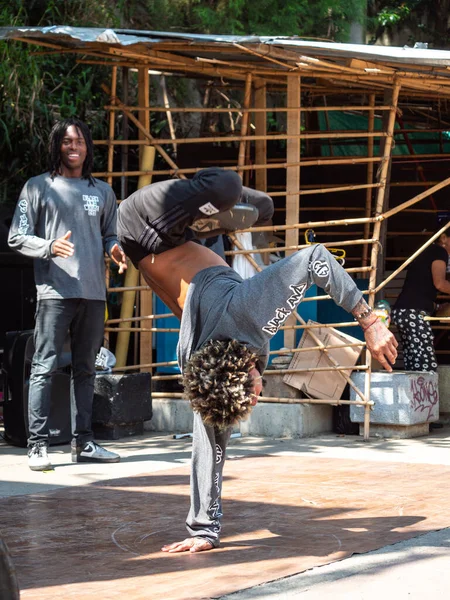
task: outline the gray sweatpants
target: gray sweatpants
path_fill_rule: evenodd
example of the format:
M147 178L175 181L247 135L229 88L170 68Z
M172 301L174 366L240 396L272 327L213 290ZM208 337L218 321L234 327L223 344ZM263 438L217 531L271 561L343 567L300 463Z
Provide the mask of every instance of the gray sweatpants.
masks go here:
M297 252L272 265L256 275L237 284L234 278L230 285L232 297L219 321L223 321L223 329L232 337L243 340L246 331L260 331L262 340L271 338L303 299L308 288L315 284L329 294L338 305L350 312L362 298L362 294L352 279L323 246L318 244ZM195 413L192 455L191 490L191 505L186 524L190 535L207 538L216 548L220 542L220 522L222 515L221 488L225 453L231 430L221 432L204 424L199 415ZM206 305L199 310L211 311L211 283L208 290L204 295ZM242 330L233 332L232 323L240 323ZM225 296L222 280L218 288L221 296Z

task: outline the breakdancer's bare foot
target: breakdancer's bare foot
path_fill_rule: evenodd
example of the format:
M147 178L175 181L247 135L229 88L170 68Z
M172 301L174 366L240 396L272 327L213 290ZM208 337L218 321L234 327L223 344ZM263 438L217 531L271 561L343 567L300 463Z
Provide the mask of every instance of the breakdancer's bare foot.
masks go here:
M175 553L188 551L193 553L198 552L207 551L213 549L213 544L204 538L200 537L191 537L184 540L180 542L176 542L168 545L163 546L161 550L164 552Z

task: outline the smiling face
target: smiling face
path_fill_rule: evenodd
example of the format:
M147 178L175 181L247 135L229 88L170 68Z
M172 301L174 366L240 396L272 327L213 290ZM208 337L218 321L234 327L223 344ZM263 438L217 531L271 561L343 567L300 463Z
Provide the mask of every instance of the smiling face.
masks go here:
M83 164L86 158L87 152L86 142L80 130L76 126L72 125L67 128L60 147L61 167L60 166L61 175L70 178L81 177L82 173Z

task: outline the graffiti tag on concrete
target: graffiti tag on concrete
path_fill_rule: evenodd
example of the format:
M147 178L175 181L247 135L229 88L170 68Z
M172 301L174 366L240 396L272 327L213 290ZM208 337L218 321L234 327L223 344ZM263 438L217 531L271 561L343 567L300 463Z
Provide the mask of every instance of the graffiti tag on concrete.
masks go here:
M439 401L438 388L437 384L433 381L425 379L422 375L417 378L411 379L412 407L415 412L427 412L426 419L428 421L432 414L434 408Z

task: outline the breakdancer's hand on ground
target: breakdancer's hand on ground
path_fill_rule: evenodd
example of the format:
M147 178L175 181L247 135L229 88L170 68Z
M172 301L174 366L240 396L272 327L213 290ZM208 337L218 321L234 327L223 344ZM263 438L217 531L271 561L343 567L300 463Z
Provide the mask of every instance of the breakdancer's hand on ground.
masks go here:
M193 553L198 552L207 551L213 549L212 543L204 538L198 537L191 537L184 540L180 542L176 542L162 547L162 551L170 553L184 552L188 551Z
M394 336L382 321L377 317L375 321L364 330L364 334L367 347L371 354L388 372L392 372L392 366L395 362L397 357L397 349L398 343Z

